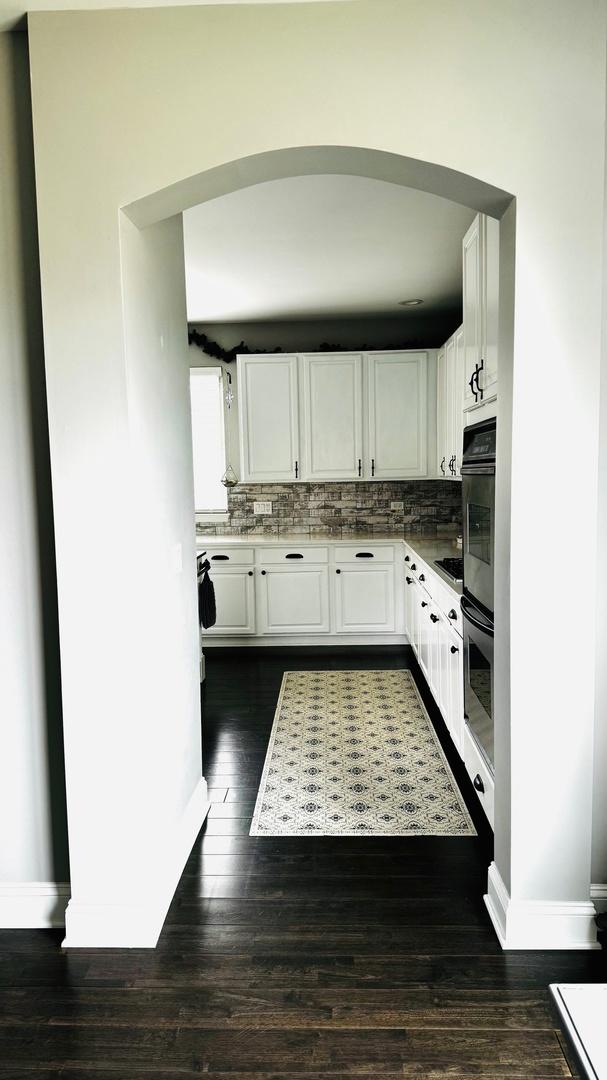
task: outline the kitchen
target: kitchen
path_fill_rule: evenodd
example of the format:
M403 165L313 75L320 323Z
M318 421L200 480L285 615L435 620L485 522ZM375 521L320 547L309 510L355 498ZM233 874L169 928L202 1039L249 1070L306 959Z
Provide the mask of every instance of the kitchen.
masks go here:
M196 394L208 392L210 375L217 372L226 428L223 455L213 466L223 474L227 506L223 513L197 502L197 549L209 562L216 599L216 622L201 632L201 665L212 664L216 649L315 649L322 665L323 649L410 647L489 824L493 825L494 779L492 692L494 486L498 381L499 222L483 214L473 215L453 206L453 222L439 226L450 210L431 197L401 189L398 195L402 224L390 220L388 232L398 239L422 280L432 251L435 265L454 265L448 285L456 294L450 321L462 320L437 348L446 318L436 297L420 326L421 295L404 301L398 332L405 341L413 333L406 316L417 316L416 341L430 341L429 348L331 348L239 353L209 341L214 332L228 341L231 328L190 320L191 354L206 348L227 359L221 368L207 353L206 367L192 368L195 478L206 447L196 441L202 415ZM189 311L196 311L201 283L212 277L199 252L204 228L217 255L220 209L192 210L184 219ZM319 177L305 188L291 184L288 198L273 184L271 207L289 205L293 219L306 220L328 195L344 211L354 181ZM254 215L256 257L289 272L275 234L264 249L264 194ZM368 244L375 211L368 207L384 196L386 185L369 182L357 194L359 215L372 219L360 228ZM328 220L321 221L335 262L349 260ZM229 290L228 254L220 250L219 278ZM329 299L325 296L324 324L307 323L307 337L325 332ZM390 268L391 249L382 234L372 238ZM278 223L291 242L301 241L292 222L280 219ZM258 339L274 341L267 322L250 328ZM244 209L232 206L248 248ZM353 332L369 333L358 312ZM232 266L248 256L232 247ZM242 291L244 269L232 271ZM300 260L305 267L308 251L299 242ZM421 226L435 219L425 237Z

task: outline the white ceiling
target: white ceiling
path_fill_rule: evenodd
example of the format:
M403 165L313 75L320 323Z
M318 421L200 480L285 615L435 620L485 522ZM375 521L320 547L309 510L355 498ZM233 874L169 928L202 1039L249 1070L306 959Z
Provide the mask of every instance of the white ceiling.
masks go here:
M184 213L185 254L188 320L192 322L228 322L340 317L355 315L403 316L406 312L397 302L409 298L423 298L424 307L408 309L426 317L457 307L461 299L461 240L474 215L473 211L442 198L402 186L356 176L308 175L259 184L194 207Z
M294 3L326 2L326 0L162 0L125 0L65 0L0 0L0 31L7 31L21 26L21 22L27 11L89 10L129 8L224 5L249 3L258 4L287 2ZM352 0L341 0L341 2L352 2Z

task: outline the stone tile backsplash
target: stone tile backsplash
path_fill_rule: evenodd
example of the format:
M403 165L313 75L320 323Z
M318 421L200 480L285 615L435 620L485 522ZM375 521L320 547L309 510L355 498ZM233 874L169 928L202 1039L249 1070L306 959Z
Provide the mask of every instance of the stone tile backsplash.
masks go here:
M461 483L443 480L415 480L411 481L278 484L240 484L228 491L228 516L225 524L197 523L197 534L202 535L277 535L296 532L304 534L343 537L357 533L430 536L451 535L461 532ZM253 504L259 501L272 501L272 515L254 515ZM403 509L391 510L391 502L402 502Z

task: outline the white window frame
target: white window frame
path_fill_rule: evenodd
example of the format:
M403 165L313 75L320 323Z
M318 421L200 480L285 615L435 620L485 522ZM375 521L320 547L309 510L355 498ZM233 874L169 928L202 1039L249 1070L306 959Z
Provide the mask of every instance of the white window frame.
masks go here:
M223 439L223 457L224 471L227 466L226 445L227 447L226 432L227 420L226 416L225 397L223 390L224 382L224 371L220 365L202 365L189 368L190 381L193 377L206 377L219 374ZM195 509L195 522L203 524L226 523L229 515L229 510L226 506L226 510L216 510L200 511Z

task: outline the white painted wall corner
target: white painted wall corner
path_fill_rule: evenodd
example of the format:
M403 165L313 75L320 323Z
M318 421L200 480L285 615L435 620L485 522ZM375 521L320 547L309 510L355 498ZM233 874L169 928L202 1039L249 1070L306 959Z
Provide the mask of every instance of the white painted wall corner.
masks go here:
M158 850L157 887L153 895L145 894L133 900L119 896L116 903L98 904L71 899L66 912L66 936L62 945L67 948L155 948L171 901L196 837L210 809L206 780L201 778L192 795L181 819L165 847L165 851Z
M488 872L488 890L484 900L498 938L503 949L582 950L599 949L595 920L596 910L593 901L570 901L512 900L496 865L493 861Z

